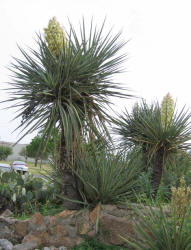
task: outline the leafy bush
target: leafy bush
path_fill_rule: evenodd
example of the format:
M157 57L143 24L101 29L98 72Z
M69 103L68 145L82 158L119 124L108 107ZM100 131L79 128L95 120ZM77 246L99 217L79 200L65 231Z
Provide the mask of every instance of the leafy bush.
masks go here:
M180 183L180 179L183 177L184 177L187 184L190 185L191 185L191 158L190 154L186 153L184 154L186 155L179 155L177 154L172 157L174 158L169 159L166 164L166 169L165 167L162 181L162 184L167 187L170 192L171 187L173 186L177 187Z
M135 231L141 241L133 242L128 239L123 239L136 249L143 250L176 250L174 249L181 250L187 250L191 249L191 236L190 232L191 220L191 208L185 206L184 213L180 216L176 209L172 208L170 212L171 212L170 216L166 214L161 206L157 209L150 206L147 215L139 210L135 209L136 214L138 217L136 224ZM144 206L143 209L145 211Z
M48 199L54 199L54 189L49 186L45 187L43 181L40 179L27 174L23 176L18 173L14 172L3 172L5 173L0 172L0 194L1 198L0 203L0 209L1 211L7 208L11 210L16 213L20 213L25 210L29 213L41 206L43 204L45 204Z
M78 176L79 182L80 191L84 200L94 205L100 202L104 204L111 203L116 203L132 197L136 191L137 187L138 180L138 176L141 170L141 160L135 152L131 152L124 157L120 154L114 155L102 150L91 154L89 152L85 152L79 157L77 157L76 164L76 175Z
M7 146L0 146L0 160L6 160L7 157L11 154L12 154L12 148Z
M154 164L151 160L150 164L151 168L148 168L147 172L145 171L141 172L139 178L139 185L140 189L137 195L139 199L139 201L149 204L151 204L151 199L164 203L169 202L171 198L171 188L174 187L179 187L181 178L184 178L187 185L191 185L191 159L190 154L186 153L184 155L176 154L172 155L171 158L167 159L163 173L162 181L159 187L159 189L155 198L153 197L153 193L154 191L151 184L151 177L152 165ZM142 152L137 152L140 153Z

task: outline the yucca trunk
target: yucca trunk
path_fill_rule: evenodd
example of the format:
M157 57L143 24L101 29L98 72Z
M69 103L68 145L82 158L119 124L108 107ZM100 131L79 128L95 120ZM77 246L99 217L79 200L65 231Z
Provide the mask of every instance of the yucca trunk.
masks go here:
M149 159L147 147L146 145L143 145L142 150L142 157L144 165L143 171L147 172L149 167L149 161L150 163Z
M67 197L69 199L77 201L81 201L82 200L78 190L78 185L77 178L72 169L70 165L71 162L72 164L73 158L72 152L69 156L66 149L66 144L64 134L63 132L61 136L60 147L59 165L59 169L61 173L63 182L62 181L63 192L62 190L63 195ZM65 200L64 203L65 208L68 209L73 210L77 210L81 208L81 205L77 203L67 200Z
M159 186L161 182L163 171L164 164L165 158L165 152L163 148L160 148L156 153L155 155L154 164L152 171L151 178L151 184L154 191L154 197L156 196Z

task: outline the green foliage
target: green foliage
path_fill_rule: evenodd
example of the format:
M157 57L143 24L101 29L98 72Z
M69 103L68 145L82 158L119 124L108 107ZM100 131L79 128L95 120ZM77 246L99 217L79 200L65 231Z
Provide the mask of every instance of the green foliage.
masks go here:
M159 208L154 208L150 206L148 211L146 215L140 210L134 209L137 216L135 231L141 241L132 242L130 239L123 239L126 241L133 247L138 250L181 250L191 250L191 237L190 233L191 219L191 208L189 207L185 208L184 213L180 217L177 212L175 208L170 210L171 214L168 216L160 205ZM141 208L145 211L144 207Z
M114 131L120 136L120 146L125 150L137 146L137 145L142 148L142 152L144 164L147 170L148 166L152 167L152 175L151 179L153 188L157 191L158 188L161 181L162 173L165 166L166 161L175 154L180 153L184 154L185 151L191 149L191 143L189 142L191 138L191 113L187 111L183 108L180 113L174 112L170 122L163 127L161 120L161 109L157 103L150 105L147 104L143 101L141 105L133 109L132 114L126 111L119 117L117 126Z
M7 146L0 146L0 160L6 160L7 157L11 154L12 154L12 148Z
M120 53L126 42L119 42L120 33L113 36L109 30L108 34L104 32L104 23L99 29L92 22L88 31L83 19L79 32L69 22L69 29L66 33L66 42L63 43L58 55L52 53L46 40L40 34L37 38L38 49L35 50L31 49L28 54L25 50L19 48L24 58L23 60L15 58L10 68L13 74L13 78L10 83L12 91L11 96L6 102L14 101L14 108L16 100L19 110L17 116L23 118L20 126L25 130L23 137L27 134L37 130L43 130L43 139L47 140L56 126L60 129L64 137L65 147L69 152L74 145L74 138L81 140L84 134L86 135L90 133L95 136L101 132L108 132L105 122L109 122L114 121L109 112L105 111L110 107L111 97L130 97L126 94L120 92L123 88L114 80L113 76L122 72L121 65L126 56Z
M26 148L27 147L23 147L19 153L19 155L23 156L25 159L26 160L27 160L27 156L28 158Z
M103 243L100 242L99 239L95 238L91 238L85 237L85 241L78 245L71 248L71 250L124 250L128 248L117 246L107 245Z
M169 159L167 159L163 173L163 175L160 187L161 191L162 189L162 194L165 201L170 200L171 196L171 189L172 187L176 187L180 185L180 179L183 177L188 185L191 185L191 160L190 153L186 153L184 154L175 154Z
M88 153L90 152L85 152L76 159L76 174L79 180L80 191L85 201L89 203L94 205L101 201L102 204L115 203L124 200L133 196L136 190L138 181L138 176L141 170L141 160L135 152L129 152L125 158L121 154L115 155L109 153L109 152L102 150L103 151L98 151L93 154Z
M36 158L39 159L37 158L47 159L49 152L46 147L46 149L45 150L42 146L42 138L38 135L39 136L35 136L30 143L26 147L26 154L27 156L32 158Z
M27 175L27 174L23 176L15 172L3 172L5 173L0 172L0 194L1 198L0 205L0 210L3 210L7 208L11 210L16 213L21 213L26 210L29 214L33 211L38 209L41 205L46 203L49 198L50 201L54 199L54 191L55 191L52 187L48 186L46 187L42 180L38 178L35 178L31 175Z
M159 106L157 103L149 105L144 102L139 106L131 113L125 112L120 116L118 121L118 125L115 129L116 133L121 136L121 141L120 146L126 149L133 146L138 145L142 146L147 146L147 152L151 159L160 148L164 148L165 154L175 153L184 151L190 148L191 144L188 142L191 137L191 126L190 122L191 114L183 109L178 113L174 113L171 123L163 129L161 121L161 111Z

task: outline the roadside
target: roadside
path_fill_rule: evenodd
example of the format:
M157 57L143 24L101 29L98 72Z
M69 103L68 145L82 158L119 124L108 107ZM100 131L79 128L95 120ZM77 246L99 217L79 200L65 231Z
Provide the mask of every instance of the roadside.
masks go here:
M34 163L28 162L26 162L28 166L29 172L29 173L33 174L38 177L38 175L41 179L42 177L43 179L44 175L49 175L49 171L50 173L51 171L52 170L50 165L48 164L37 164L37 166L34 166ZM1 163L7 164L11 164L12 161L1 161Z

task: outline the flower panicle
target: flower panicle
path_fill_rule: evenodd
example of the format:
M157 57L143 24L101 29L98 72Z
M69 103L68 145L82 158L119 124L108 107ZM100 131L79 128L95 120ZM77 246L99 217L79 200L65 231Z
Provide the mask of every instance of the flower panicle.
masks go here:
M46 28L44 28L45 38L46 41L50 50L54 55L58 56L60 52L61 49L63 49L63 44L66 43L66 38L64 30L61 26L59 22L56 19L56 17L53 17L53 18L49 20L48 27Z
M169 92L163 99L161 106L161 119L162 127L165 128L169 126L171 124L174 112L174 110L175 106L174 101Z

